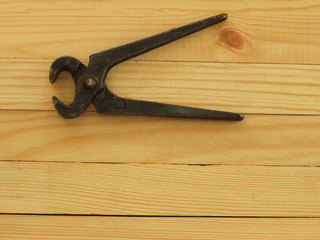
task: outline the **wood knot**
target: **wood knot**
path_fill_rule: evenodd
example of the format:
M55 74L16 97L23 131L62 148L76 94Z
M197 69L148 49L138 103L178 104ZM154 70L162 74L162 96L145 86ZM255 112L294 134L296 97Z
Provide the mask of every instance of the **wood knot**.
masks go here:
M243 38L239 33L232 29L228 28L229 29L222 29L220 33L220 35L222 42L234 48L238 49L242 49L244 46L244 42Z

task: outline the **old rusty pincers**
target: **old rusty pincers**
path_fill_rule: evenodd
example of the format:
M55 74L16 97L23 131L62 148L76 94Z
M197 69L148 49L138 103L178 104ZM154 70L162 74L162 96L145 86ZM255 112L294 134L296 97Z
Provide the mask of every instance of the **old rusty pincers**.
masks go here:
M149 37L124 45L117 47L91 55L89 59L89 63L87 67L76 58L68 56L64 56L57 59L52 63L49 75L50 82L54 83L59 75L63 71L68 71L72 76L76 86L74 100L70 105L66 105L60 101L57 97L53 96L52 99L56 109L63 118L75 118L85 111L88 106L93 103L98 113L109 114L142 115L170 117L213 119L237 121L242 120L244 116L242 114L211 110L182 106L161 103L136 100L119 97L110 91L106 85L105 80L110 69L114 66L122 62L177 40L208 27L221 22L227 19L227 14L220 14L203 20L202 20Z

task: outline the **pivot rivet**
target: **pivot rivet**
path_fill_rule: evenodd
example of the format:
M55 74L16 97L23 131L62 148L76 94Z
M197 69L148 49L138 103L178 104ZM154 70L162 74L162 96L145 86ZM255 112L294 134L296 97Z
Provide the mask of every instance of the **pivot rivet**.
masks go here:
M96 80L95 80L92 78L87 78L84 83L84 87L88 90L91 90L95 88L97 84Z

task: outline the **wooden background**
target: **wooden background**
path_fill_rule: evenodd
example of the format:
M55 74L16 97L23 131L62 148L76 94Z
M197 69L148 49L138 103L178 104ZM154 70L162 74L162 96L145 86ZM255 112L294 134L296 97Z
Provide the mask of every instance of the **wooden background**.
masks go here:
M0 1L0 228L0 239L138 239L255 239L290 240L320 239L320 13L320 0L212 1L206 0L118 1L78 1L35 0L31 1ZM245 121L239 122L210 121L148 117L99 115L91 108L79 118L68 120L61 118L52 107L51 96L55 95L70 104L74 94L74 84L68 74L63 74L53 86L49 84L48 73L51 62L61 55L75 56L87 64L90 54L145 37L223 12L229 13L229 19L225 22L119 65L110 72L107 83L114 92L122 96L213 109L246 113Z

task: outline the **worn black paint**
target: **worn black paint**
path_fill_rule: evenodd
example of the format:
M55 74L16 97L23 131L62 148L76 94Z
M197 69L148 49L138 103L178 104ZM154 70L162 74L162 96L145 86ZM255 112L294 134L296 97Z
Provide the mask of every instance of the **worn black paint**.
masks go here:
M177 28L143 39L124 45L91 55L89 63L87 67L74 57L66 56L56 59L52 64L49 75L50 82L54 83L61 71L68 71L72 76L76 85L74 101L70 105L66 105L60 101L56 96L52 98L55 106L60 115L65 118L73 118L78 116L86 110L90 103L94 104L98 113L114 114L143 115L169 117L198 118L228 120L238 121L244 119L242 114L218 111L182 106L121 98L112 93L106 86L105 81L107 74L112 67L122 62L177 40L227 19L227 14L221 14Z

